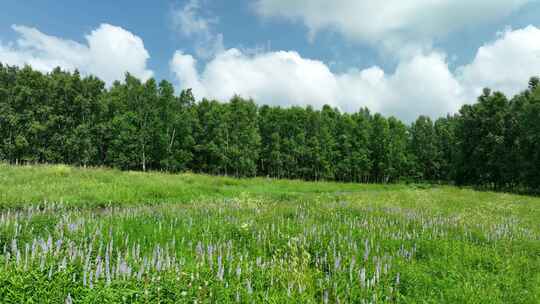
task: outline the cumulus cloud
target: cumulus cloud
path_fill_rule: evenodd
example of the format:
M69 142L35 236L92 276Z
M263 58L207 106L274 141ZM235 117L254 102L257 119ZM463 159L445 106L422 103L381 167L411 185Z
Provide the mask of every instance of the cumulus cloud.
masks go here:
M15 43L0 44L0 61L7 64L21 66L27 64L38 70L46 72L58 67L69 70L79 69L82 73L96 75L109 84L116 80L122 80L126 71L144 80L152 77L153 72L147 68L147 61L150 56L144 46L142 39L123 28L107 24L103 24L86 36L86 45L78 42L44 34L37 29L13 24L12 28L20 36Z
M196 61L192 56L178 52L174 56L170 66L184 88L193 88L195 94L200 97L205 96L223 100L228 99L236 93L254 98L259 102L283 105L296 104L300 105L311 104L320 106L326 103L337 105L334 100L337 83L335 77L325 64L319 61L305 59L295 52L273 52L249 56L236 49L230 49L219 54L205 66L203 74L199 75L195 67Z
M193 88L195 96L227 100L235 94L253 98L259 103L285 106L294 105L311 105L318 107L326 104L351 112L367 106L374 111L396 116L409 121L421 114L437 116L456 111L464 103L474 101L485 86L512 95L525 88L529 77L540 73L540 28L529 26L521 29L501 31L495 40L480 47L471 62L453 70L449 68L446 54L435 51L420 52L412 56L402 57L394 71L386 72L377 65L363 70L353 69L340 73L335 73L322 61L305 58L293 51L263 52L254 53L233 49L219 51L199 69L196 57L177 50L170 62L170 69L175 74L180 88ZM147 68L148 54L140 38L121 28L105 24L85 36L86 44L45 34L36 29L23 26L12 26L19 36L15 42L0 43L0 62L15 65L28 64L39 70L49 71L58 66L70 70L77 69L86 74L94 74L109 83L122 79L126 71L144 80L152 77L153 72Z
M267 17L279 17L302 22L309 30L311 38L318 32L326 29L338 32L352 40L385 46L389 50L400 51L405 43L412 49L430 44L433 39L462 28L495 20L506 16L519 9L525 4L535 0L436 0L391 0L383 1L361 0L256 0L255 9L259 15Z
M319 107L324 104L329 104L345 111L354 111L366 106L375 111L390 115L394 115L409 121L421 114L438 116L457 111L462 104L474 101L481 88L489 86L508 94L515 94L525 87L529 77L540 72L540 30L532 26L524 29L504 32L496 41L487 44L479 49L475 58L471 63L450 71L446 54L439 52L429 52L402 59L393 73L385 73L381 68L376 66L361 70L353 70L343 73L333 73L326 64L320 61L303 58L297 52L270 52L248 55L234 48L220 53L205 65L200 73L197 69L197 61L193 56L180 52L175 53L170 63L171 70L175 73L181 88L193 88L195 95L199 98L205 97L225 100L236 94L253 98L261 104L286 105L312 105Z
M337 94L342 109L346 111L356 111L359 107L366 106L371 109L389 115L397 116L408 121L415 119L420 114L429 115L435 117L456 111L464 102L463 89L449 69L445 54L433 52L428 54L417 55L408 60L401 61L392 74L386 74L378 67L374 67L360 71L353 71L340 75L336 75L340 84L340 90Z
M203 58L209 58L216 54L221 52L224 50L223 41L223 35L220 33L214 33L213 26L218 23L218 18L211 16L203 16L201 4L199 0L190 0L186 5L173 11L173 22L175 27L180 34L185 37L195 39L195 50L198 57Z
M534 26L529 26L522 29L518 29L513 31L509 29L499 34L500 37L496 41L486 44L479 49L473 61L469 64L458 69L459 79L468 90L468 96L475 96L479 95L484 87L488 87L502 91L510 95L520 92L529 77L540 75L540 29Z
M252 98L262 104L269 104L285 106L294 105L312 105L318 108L326 104L351 112L366 106L375 111L396 115L406 119L412 119L420 112L432 115L440 115L455 110L459 105L462 89L450 72L444 56L437 53L416 56L412 60L401 63L393 74L387 75L379 66L363 70L352 70L346 73L338 74L331 72L327 65L320 61L302 58L297 52L272 52L249 56L236 49L231 49L218 55L208 63L200 75L196 69L197 61L190 55L178 52L174 56L171 62L171 68L176 75L182 88L192 88L197 97L207 97L225 101L236 94Z

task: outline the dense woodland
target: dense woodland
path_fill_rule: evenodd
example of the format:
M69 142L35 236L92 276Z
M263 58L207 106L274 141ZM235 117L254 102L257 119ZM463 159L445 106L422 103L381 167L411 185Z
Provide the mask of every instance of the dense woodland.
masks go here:
M234 176L267 176L281 178L359 182L427 181L472 185L494 189L540 191L540 87L538 78L531 78L527 90L510 99L501 93L485 89L475 104L463 106L459 113L432 121L429 117L421 116L410 126L395 118L372 113L367 108L351 114L326 106L319 110L308 107L291 107L257 106L254 101L236 97L225 103L204 99L196 102L190 90L175 94L173 85L166 81L157 82L153 79L143 82L128 74L123 82L116 82L109 88L99 79L93 76L83 77L76 71L72 73L56 69L46 75L29 67L19 68L0 64L0 160L12 163L63 163L84 166L107 166L129 170L159 170L171 172L189 171Z

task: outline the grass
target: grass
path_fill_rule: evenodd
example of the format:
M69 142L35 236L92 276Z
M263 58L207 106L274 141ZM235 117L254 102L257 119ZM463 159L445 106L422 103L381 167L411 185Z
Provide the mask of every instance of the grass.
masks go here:
M403 185L366 185L257 179L236 179L190 174L135 173L104 169L85 169L62 166L0 166L0 303L13 303L227 303L540 303L540 198L470 190L446 186L418 187Z
M323 183L312 183L300 181L290 181L261 178L247 179L238 179L227 177L218 177L188 173L175 175L164 173L123 172L109 169L87 169L70 167L62 165L54 166L41 165L16 167L0 164L0 207L23 207L30 203L45 202L65 202L66 206L81 207L103 207L112 203L116 206L123 205L157 204L162 203L189 203L202 200L232 198L244 194L280 199L294 198L325 193L329 193L369 191L387 191L396 188L385 186L366 186L355 184Z

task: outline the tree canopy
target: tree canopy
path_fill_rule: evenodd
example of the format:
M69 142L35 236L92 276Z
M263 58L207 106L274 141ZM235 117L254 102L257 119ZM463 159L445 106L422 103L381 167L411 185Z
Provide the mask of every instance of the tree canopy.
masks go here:
M530 79L528 89L511 98L486 88L476 103L464 105L458 113L437 119L421 116L409 126L394 117L386 117L363 108L354 113L344 113L327 105L319 110L308 107L294 107L259 106L252 100L236 96L226 103L206 99L196 101L190 89L176 95L172 84L166 81L157 82L153 79L143 82L127 73L124 82L116 82L109 88L98 78L57 69L45 74L28 67L20 68L0 64L0 160L12 163L63 163L84 166L108 166L128 170L159 170L171 172L188 171L237 176L262 176L314 180L331 180L351 182L394 182L402 180L441 182L480 186L495 189L524 189L535 191L540 189L540 81L537 76Z

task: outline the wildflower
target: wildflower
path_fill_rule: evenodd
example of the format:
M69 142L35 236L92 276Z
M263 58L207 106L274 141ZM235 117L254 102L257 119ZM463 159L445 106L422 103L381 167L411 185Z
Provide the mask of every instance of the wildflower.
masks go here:
M366 273L365 268L362 268L359 273L359 276L360 284L362 288L366 287Z
M71 297L70 293L69 292L65 300L65 304L72 304L73 302L72 298Z

